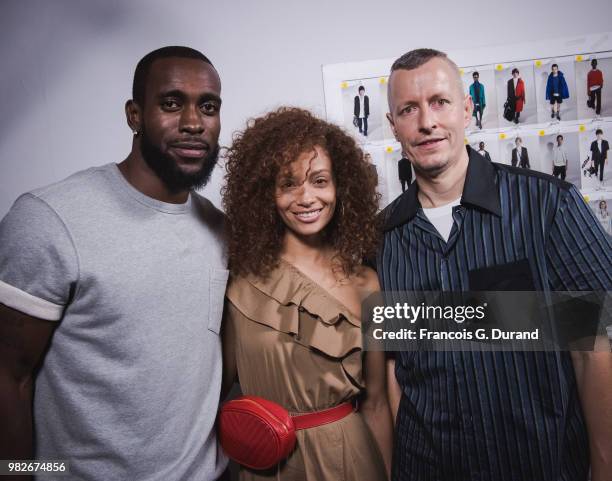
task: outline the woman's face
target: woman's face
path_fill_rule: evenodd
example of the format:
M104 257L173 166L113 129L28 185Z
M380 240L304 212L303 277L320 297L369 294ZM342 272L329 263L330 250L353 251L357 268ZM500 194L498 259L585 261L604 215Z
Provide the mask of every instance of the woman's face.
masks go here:
M275 188L277 210L286 227L295 234L302 237L310 237L321 233L333 218L336 205L336 188L332 170L332 163L326 151L317 145L313 150L302 153L298 158L277 176Z
M600 210L604 211L607 210L607 203L604 201L600 201L599 206Z

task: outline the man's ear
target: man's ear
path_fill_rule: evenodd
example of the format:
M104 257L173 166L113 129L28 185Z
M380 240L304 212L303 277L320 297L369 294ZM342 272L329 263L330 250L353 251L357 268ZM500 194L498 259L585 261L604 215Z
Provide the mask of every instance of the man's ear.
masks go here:
M136 134L140 133L141 129L142 120L141 119L141 110L139 105L133 100L128 100L125 105L125 110L126 118L128 125L132 131Z
M464 98L464 128L468 127L471 121L473 113L474 107L473 101L470 95L466 94Z

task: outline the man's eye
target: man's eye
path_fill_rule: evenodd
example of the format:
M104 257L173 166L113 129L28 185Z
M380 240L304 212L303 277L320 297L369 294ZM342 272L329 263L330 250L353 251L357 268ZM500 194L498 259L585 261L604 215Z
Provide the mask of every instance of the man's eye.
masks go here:
M412 106L406 106L401 110L401 114L406 114L410 113L414 111L414 107Z
M166 100L162 103L162 107L165 109L171 110L175 109L179 107L178 102L177 102L174 100Z
M201 109L204 113L208 114L212 114L216 113L219 109L219 107L216 103L212 102L207 102L203 104L202 103Z
M438 99L437 102L438 105L442 106L449 103L450 102L446 99Z

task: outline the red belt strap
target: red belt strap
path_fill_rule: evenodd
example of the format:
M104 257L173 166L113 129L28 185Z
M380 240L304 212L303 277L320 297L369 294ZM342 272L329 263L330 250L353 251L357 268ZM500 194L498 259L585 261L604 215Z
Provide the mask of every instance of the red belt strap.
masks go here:
M308 429L337 421L347 416L355 410L354 405L350 402L346 402L334 407L316 412L292 416L292 418L296 430Z

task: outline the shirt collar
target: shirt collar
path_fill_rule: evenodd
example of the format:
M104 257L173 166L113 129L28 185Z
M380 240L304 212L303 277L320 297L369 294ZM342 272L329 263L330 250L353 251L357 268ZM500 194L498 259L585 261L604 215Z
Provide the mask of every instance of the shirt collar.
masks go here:
M461 205L482 209L499 216L501 215L501 206L497 178L497 167L469 146L466 146L469 157L469 161L461 201ZM409 187L398 199L396 203L391 205L391 210L384 224L384 230L387 231L411 221L416 215L421 206L418 197L418 186L415 180Z

